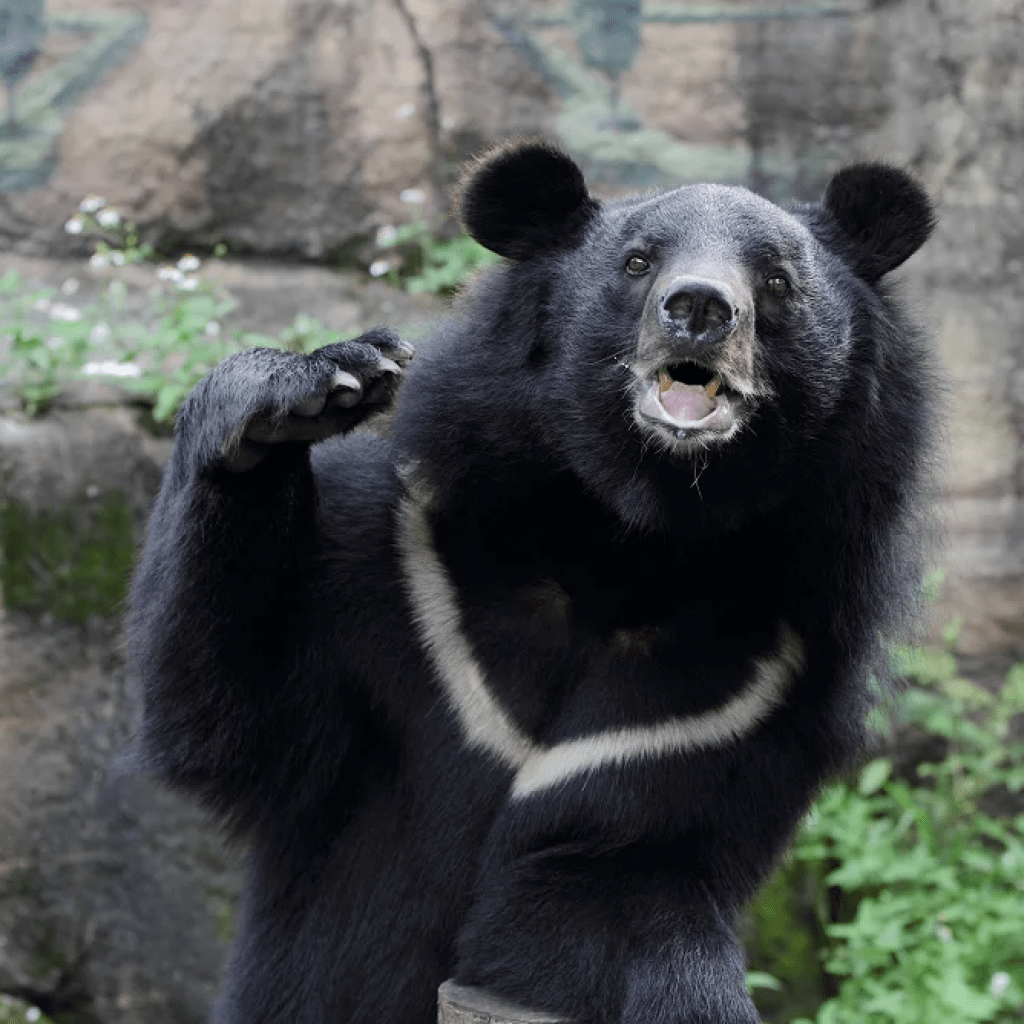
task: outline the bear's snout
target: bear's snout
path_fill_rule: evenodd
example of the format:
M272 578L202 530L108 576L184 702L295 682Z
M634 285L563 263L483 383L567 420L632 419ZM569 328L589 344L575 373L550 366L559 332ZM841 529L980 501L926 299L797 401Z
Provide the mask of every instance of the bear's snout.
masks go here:
M737 304L730 288L724 283L693 276L679 276L669 282L659 297L658 308L659 319L666 330L676 337L691 342L699 349L722 343L734 329L738 316Z

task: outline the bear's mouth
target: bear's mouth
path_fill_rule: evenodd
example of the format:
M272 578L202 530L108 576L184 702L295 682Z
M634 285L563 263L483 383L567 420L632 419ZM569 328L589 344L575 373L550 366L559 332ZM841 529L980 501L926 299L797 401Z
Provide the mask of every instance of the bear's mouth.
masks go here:
M721 373L713 368L691 361L665 363L642 383L642 392L637 411L641 420L667 431L679 440L686 440L696 433L716 435L723 440L738 426L738 413L743 400L739 392L731 388Z

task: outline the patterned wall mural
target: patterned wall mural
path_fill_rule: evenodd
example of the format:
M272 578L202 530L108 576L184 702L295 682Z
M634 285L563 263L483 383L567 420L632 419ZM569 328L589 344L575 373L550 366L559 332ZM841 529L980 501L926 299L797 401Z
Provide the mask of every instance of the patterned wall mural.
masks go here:
M796 32L820 40L826 33L842 39L843 25L868 8L866 0L817 0L813 2L774 2L770 0L643 2L639 0L572 0L559 6L537 2L490 6L487 15L508 42L549 82L561 101L556 127L564 142L596 178L628 188L707 179L751 185L768 193L792 194L793 188L812 192L838 158L826 145L776 146L759 121L771 113L763 102L765 88L778 90L785 82L758 82L759 73L787 60L784 52L772 53L774 42ZM675 125L659 125L632 103L623 84L627 76L644 79L647 94L658 69L644 66L650 49L671 47L679 66L702 56L708 37L700 31L714 26L733 29L718 41L737 49L732 78L708 83L713 92L732 91L732 104L746 108L730 138L727 130L717 139L696 139L682 110ZM815 78L814 53L808 52L807 92L820 93L829 89L828 78ZM786 107L801 106L799 80L790 80ZM838 117L857 118L854 111L842 111ZM806 107L821 106L808 94ZM677 89L676 81L667 81L666 89ZM679 96L681 106L694 97ZM742 60L745 70L734 70ZM705 104L706 94L695 99Z
M0 191L12 191L45 185L56 162L57 144L65 112L115 68L131 53L145 35L146 19L140 14L128 12L104 12L64 14L48 13L44 0L0 0L0 70L6 94L6 111L0 129Z
M89 0L0 0L0 66L6 102L0 116L0 194L54 187L72 197L79 176L138 205L142 176L153 183L143 201L184 223L207 224L227 237L253 235L257 218L272 232L274 202L289 208L336 192L357 223L360 209L380 207L382 186L367 172L363 155L344 160L342 150L388 153L375 164L417 175L417 145L405 141L409 126L385 121L380 110L398 82L414 100L424 73L412 52L397 58L402 37L416 35L419 62L426 58L448 90L436 94L440 115L433 126L460 125L473 145L425 129L435 154L448 150L457 159L508 134L541 132L557 137L607 192L707 179L746 184L770 196L813 195L830 170L851 152L850 141L884 116L887 42L872 32L870 11L901 0L274 0L248 5L202 0L190 7L193 37L181 52L182 11L177 7L131 0L98 0L117 9L88 10ZM107 82L113 117L127 110L134 136L110 126L110 158L63 133L81 100ZM495 97L505 81L527 89L530 80L543 83L544 99L522 95L523 120L492 113L475 95ZM288 143L299 127L302 153L336 153L335 161L300 167ZM494 60L476 65L459 34L486 41ZM161 133L161 168L145 152L148 133ZM158 99L174 108L144 107L144 91L163 84ZM335 46L335 63L317 63L320 43ZM124 67L144 39L147 65ZM40 197L29 217L53 216ZM74 151L74 167L60 163L62 151ZM440 195L444 174L427 175Z

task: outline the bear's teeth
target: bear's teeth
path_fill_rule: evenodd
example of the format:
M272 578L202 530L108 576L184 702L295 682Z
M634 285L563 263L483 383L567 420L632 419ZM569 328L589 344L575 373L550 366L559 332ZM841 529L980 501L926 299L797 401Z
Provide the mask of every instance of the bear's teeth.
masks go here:
M658 370L658 381L659 391L662 395L673 385L673 379L665 369Z
M722 379L721 374L716 373L712 378L706 388L706 394L709 399L714 398L722 384Z

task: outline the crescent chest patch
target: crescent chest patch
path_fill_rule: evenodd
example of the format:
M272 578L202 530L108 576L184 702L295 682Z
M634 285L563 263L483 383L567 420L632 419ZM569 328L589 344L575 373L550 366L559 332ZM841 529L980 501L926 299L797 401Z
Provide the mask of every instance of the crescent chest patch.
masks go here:
M671 717L656 723L606 730L552 745L538 744L519 728L491 691L464 630L456 589L435 549L427 514L430 499L420 483L414 483L398 509L397 536L404 582L421 642L441 684L450 710L459 725L467 746L486 753L515 773L510 793L514 799L526 798L594 770L722 746L734 742L756 729L784 701L791 682L804 666L804 650L800 637L787 625L780 626L777 648L769 655L754 661L750 677L741 689L718 706L692 715Z

